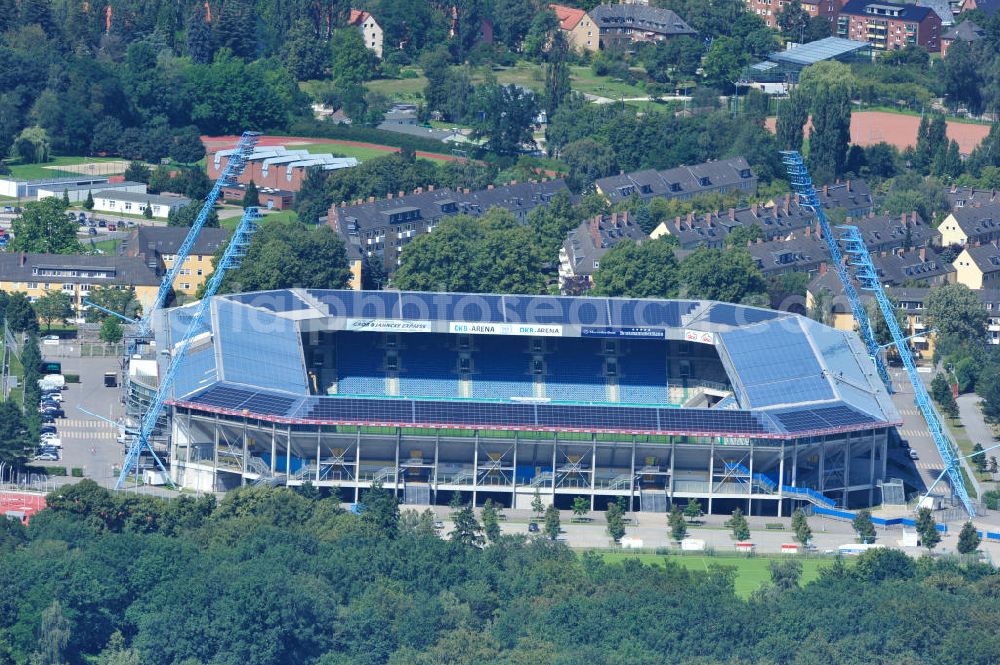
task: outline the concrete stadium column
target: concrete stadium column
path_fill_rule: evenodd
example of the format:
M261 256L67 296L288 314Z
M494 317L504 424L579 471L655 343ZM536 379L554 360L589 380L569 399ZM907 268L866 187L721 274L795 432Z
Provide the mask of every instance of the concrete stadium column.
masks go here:
M873 427L872 432L871 446L870 453L870 469L869 506L874 505L874 490L876 485L875 466L876 440L876 431Z
M219 418L218 414L215 414L214 419L214 438L213 461L212 484L212 490L215 491L217 487L218 475L218 460L219 438Z
M785 443L782 439L779 463L779 480L777 490L778 494L777 517L783 517L783 492L782 488L785 482Z
M797 467L798 469L797 460L799 447L799 443L796 439L793 449L792 473L791 484L792 487L797 487Z
M748 467L749 471L748 489L749 489L747 512L747 516L752 515L752 498L754 487L754 447L751 438L750 447L750 454Z
M848 505L848 501L850 482L851 441L850 433L847 433L846 444L844 456L844 488L842 494L842 504L845 509Z
M715 442L713 438L710 447L710 456L708 480L708 507L707 514L711 515L713 508L714 484L714 454Z
M552 478L550 487L553 503L553 505L555 500L556 478L557 452L559 441L558 433L555 433L553 440L552 469Z
M595 508L596 488L596 473L597 459L596 455L597 449L596 440L597 434L592 432L592 443L591 478L590 482L591 486L591 496L590 509L592 512Z
M478 481L478 465L479 443L479 430L476 430L474 438L474 450L473 471L472 508L476 507Z
M401 428L397 427L396 432L395 459L394 474L393 473L394 481L394 497L398 498L398 492L400 481L399 465L400 459L401 432Z
M881 451L882 460L881 469L881 473L880 478L884 481L886 477L887 467L887 450L888 434L883 431Z
M243 470L241 474L241 486L246 486L246 475L248 460L248 420L246 416L244 416L243 430L242 434L243 446L242 444L243 464Z
M362 438L361 436L360 427L357 427L356 436L356 450L355 473L355 493L354 502L357 503L360 501L360 481L361 453L361 442Z
M634 506L635 485L636 477L636 455L637 435L632 435L631 459L629 489L630 493L629 502L629 512L633 512Z
M191 450L193 446L194 441L193 440L192 415L190 410L187 415L188 431L188 444L186 458L186 462L189 464L191 461Z
M322 425L317 425L316 452L317 470L316 468L315 480L318 485L321 473L321 466L320 462L321 458L321 449L322 429Z
M286 429L287 438L286 439L286 466L285 470L286 478L286 485L291 476L290 466L291 468L292 447L291 426L289 424Z
M517 472L519 432L514 431L513 454L512 487L511 490L512 495L511 502L511 508L516 509L517 485Z
M435 435L434 460L431 482L432 498L432 504L436 504L437 500L438 475L439 467L439 454L440 434L440 430L436 430Z
M272 475L274 475L276 466L276 423L272 422L271 450L270 470Z
M825 471L826 443L825 438L821 444L820 448L819 463L818 476L819 486L818 490L822 493L825 489L826 485Z
M670 500L672 506L674 501L675 484L675 468L676 446L676 438L672 435L670 438L671 442L669 486L668 491Z

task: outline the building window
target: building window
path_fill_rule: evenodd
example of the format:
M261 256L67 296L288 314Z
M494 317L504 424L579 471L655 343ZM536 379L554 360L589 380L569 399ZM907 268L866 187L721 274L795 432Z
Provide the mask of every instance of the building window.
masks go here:
M181 283L179 287L183 290L190 290L191 288L191 284L189 283Z
M28 282L26 286L27 286L28 289L37 289L38 287L38 283L32 282Z

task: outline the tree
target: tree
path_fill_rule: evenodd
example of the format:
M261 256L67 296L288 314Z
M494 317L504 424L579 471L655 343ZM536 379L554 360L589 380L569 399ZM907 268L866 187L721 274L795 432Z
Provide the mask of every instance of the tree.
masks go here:
M692 497L688 501L688 502L683 511L684 517L689 521L694 521L699 519L703 513L700 501Z
M97 657L96 665L141 665L142 661L139 653L136 649L128 648L123 635L120 631L116 631L112 635L106 647Z
M148 183L151 175L151 170L147 165L142 162L133 160L129 164L124 174L125 181L144 183Z
M293 25L290 31L286 34L283 47L284 61L287 67L296 78L301 81L321 78L329 58L329 46L317 33L314 26L304 19L299 19Z
M850 135L851 102L847 90L841 86L820 91L813 104L812 125L809 135L809 169L815 182L832 182L844 172L847 151Z
M489 542L494 543L499 539L501 532L499 521L498 512L492 499L488 499L484 502L481 514L483 530Z
M730 529L734 538L738 541L744 541L750 538L750 532L749 525L741 509L737 507L732 513L730 519L726 521L725 526Z
M72 300L70 296L60 291L46 291L44 296L37 298L33 304L33 306L39 319L45 322L47 331L51 329L51 325L55 322L65 323L67 319L73 315Z
M25 332L37 332L39 328L37 317L26 294L22 292L14 292L9 294L5 312L6 319L11 330L18 333Z
M472 139L485 139L485 149L499 155L514 155L520 152L523 146L534 146L532 131L539 108L538 100L533 92L514 85L503 86L495 83L487 83L477 88L472 103Z
M876 538L876 530L871 518L870 510L864 509L857 513L852 521L852 525L858 537L862 543L873 543Z
M541 517L545 510L545 506L540 494L540 490L536 487L531 502L531 510L535 515L536 519Z
M825 91L845 91L850 98L857 84L849 64L830 60L816 63L803 69L799 77L798 92L809 100L815 100ZM815 114L815 105L812 110Z
M62 202L64 206L68 208L70 204L70 202L68 194L68 190L64 189L62 196Z
M683 512L678 505L674 504L668 517L668 523L670 530L670 534L671 540L678 542L682 541L686 536L688 527Z
M552 44L547 55L547 62L545 70L545 79L544 106L547 116L551 118L565 98L571 93L569 69L567 63L569 49L561 30L557 30L553 36Z
M766 283L756 263L747 250L743 247L724 250L700 248L685 258L680 267L680 274L682 285L682 293L687 297L736 303L746 302L766 293Z
M200 201L195 201L181 208L172 209L168 214L167 225L173 227L191 227L201 212L205 204ZM210 212L203 228L219 228L218 214L214 207Z
M543 532L549 539L555 541L561 532L560 516L559 511L554 504L550 504L545 510Z
M575 497L572 506L572 511L576 518L582 520L586 516L590 509L590 501L584 497Z
M606 510L607 533L615 542L619 542L625 534L623 511L620 505L616 502L610 502Z
M776 138L780 149L802 151L805 124L808 119L809 105L808 99L796 89L789 95L788 99L779 105L777 113L776 126Z
M471 504L467 504L453 515L453 521L454 527L449 536L452 542L468 547L480 547L484 544L484 539L481 533L482 527L477 520Z
M914 167L920 172L926 174L930 172L932 164L939 153L946 150L948 141L946 133L946 122L943 115L936 114L932 117L926 115L922 117L918 130L916 145L913 161Z
M989 422L994 423L1000 423L1000 374L993 373L980 380L977 385L977 392L983 400L982 408L985 419Z
M211 63L215 50L212 40L211 28L205 12L206 5L195 3L186 21L185 30L187 52L194 64L203 65Z
M121 289L103 286L97 286L90 291L87 298L88 301L106 309L119 313L129 318L137 318L140 310L140 304L136 298L134 286ZM95 307L88 307L84 312L84 318L89 323L101 322L110 315Z
M260 205L258 188L252 179L248 185L247 184L242 202L242 207L245 209L249 207L256 207Z
M255 54L256 48L254 4L241 2L230 2L224 4L213 24L213 42L216 49L227 49L240 58L249 59Z
M980 343L986 336L987 311L982 301L976 293L962 284L948 284L931 290L926 301L926 316L928 328L937 328L937 339L947 347L969 343Z
M772 559L769 563L770 577L773 588L780 593L792 590L798 588L802 572L802 563L794 559L776 560Z
M805 32L808 26L810 17L808 13L803 10L798 0L792 0L783 7L777 14L777 22L782 32L792 39L804 43Z
M976 551L980 545L981 539L975 527L971 521L967 521L963 525L960 531L956 548L959 553L965 555L970 554Z
M93 210L95 203L91 191L88 191L88 193L84 203L84 208L89 211Z
M331 63L331 71L333 80L342 88L353 84L358 85L375 78L378 65L377 57L371 50L367 49L360 31L354 28L343 28L336 31L331 41L332 58Z
M933 378L931 386L931 394L933 398L941 407L942 411L950 417L958 417L958 407L953 392L952 387L943 374L938 374Z
M51 149L49 137L45 129L38 126L24 128L13 143L10 154L12 158L18 159L24 164L44 163L50 160L50 153Z
M614 152L611 148L590 138L583 138L568 144L561 149L559 156L568 168L569 172L566 179L567 185L573 192L580 192L591 186L595 180L617 173L618 168Z
M595 295L617 297L646 298L650 297L667 298L676 296L679 283L679 270L674 253L677 241L668 235L657 239L637 243L628 241L619 243L602 257L599 268L593 275L594 286L591 292Z
M363 521L372 526L385 536L389 538L395 537L398 531L400 513L399 512L399 501L392 493L384 488L380 482L375 482L368 491L361 496L365 508L361 516Z
M937 525L929 508L921 508L918 510L915 529L920 537L921 543L929 552L940 542L941 536L937 529Z
M719 37L714 40L703 60L703 68L707 79L710 83L722 87L728 91L741 77L742 71L750 62L750 55L744 48L740 41L731 37Z
M193 164L206 156L205 148L197 127L189 125L174 131L168 154L170 158L176 162L184 164Z
M764 234L762 228L756 225L736 226L726 237L725 242L726 248L745 248L748 244L764 239Z
M978 442L974 444L973 449L972 456L970 457L977 472L981 473L985 473L988 463L982 445Z
M151 202L147 201L143 209L143 217L146 219L153 219L153 211L152 207Z
M942 60L941 64L943 68L941 75L946 96L946 102L950 108L954 109L964 104L973 115L981 114L984 105L982 92L984 83L972 45L964 40L956 39L948 48L947 57Z
M452 515L453 516L466 505L462 498L461 492L457 491L452 491L448 504Z
M28 422L16 404L12 400L0 401L0 462L9 465L20 467L26 460L35 443L29 430Z
M476 293L519 293L536 294L544 291L545 279L542 273L542 258L537 250L531 229L517 221L511 213L503 209L493 208L477 219L463 214L445 218L437 224L433 233L420 236L411 241L401 256L401 265L393 277L393 285L402 290L467 292Z
M805 547L812 538L812 532L805 514L801 509L796 509L793 513L791 523L792 528L795 536L795 540Z
M271 223L262 227L254 236L240 267L227 273L222 285L222 291L227 293L249 291L282 289L295 287L319 289L335 289L344 288L351 276L343 240L327 226L311 229L295 221Z
M38 650L32 655L32 663L39 665L65 665L63 655L69 643L70 637L70 624L63 614L61 606L58 600L54 600L50 606L42 612L38 643Z
M102 323L99 333L99 338L103 341L110 344L115 344L121 341L123 337L123 327L115 317L109 316Z
M495 31L498 39L511 51L515 52L519 50L522 42L531 27L535 9L531 2L527 0L496 0L492 13Z
M80 247L76 237L78 225L67 217L61 200L53 196L40 200L26 203L22 215L14 220L12 225L14 237L10 247L11 251L24 252L62 254L78 253Z

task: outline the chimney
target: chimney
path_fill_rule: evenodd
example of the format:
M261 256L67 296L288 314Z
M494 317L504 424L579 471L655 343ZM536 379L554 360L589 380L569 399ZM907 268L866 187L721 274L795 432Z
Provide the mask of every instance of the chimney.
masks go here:
M853 220L852 216L846 216L845 219L845 224L849 224L848 225L852 224Z
M853 180L850 179L846 180L846 188L849 193L853 192L852 185L852 181Z
M907 214L904 212L905 213L901 213L901 218L900 220L904 227L907 225Z
M729 208L728 212L729 216L729 218L732 222L736 220L736 212L735 208Z
M805 233L805 237L811 237L811 230L812 230L810 226L807 226L804 231Z
M822 238L822 231L820 223L817 220L815 227L815 234L817 238Z
M784 209L786 216L789 212L790 206L790 200L791 198L790 193L786 193L784 200Z
M376 198L373 196L369 196L368 198L368 202L371 203L375 202Z
M678 214L678 216L676 216L674 221L675 227L677 231L681 231L682 229L682 225L681 218Z
M617 227L618 223L618 213L616 212L612 212L610 221L612 226Z
M925 247L921 247L918 252L921 263L926 262L926 249Z
M705 222L708 227L713 227L714 225L712 219L712 213L706 213L705 216Z
M822 191L823 196L825 197L829 195L829 187L828 185L824 185Z
M754 217L757 217L758 208L758 204L757 203L753 203L750 207L751 212Z
M515 179L512 179L510 182L510 184L511 186L519 184L517 183L519 182Z
M818 271L819 276L823 276L826 274L827 270L827 266L826 262L821 262L819 266Z
M757 238L756 240L756 244L763 244L763 242L764 242L762 238Z
M403 191L399 191L398 193L398 197L401 198L402 198L405 196L405 192Z
M393 199L393 195L390 191L386 196L387 200L391 200Z
M434 185L428 185L427 187L427 191L429 192L433 192L434 190Z
M627 210L622 212L622 224L627 226L629 218L629 213Z
M911 221L914 225L918 223L918 215L916 211L912 211L911 214Z
M694 218L694 213L690 211L687 215L687 223L689 228L693 228Z
M463 192L464 194L468 194L471 192L470 188L464 188Z
M20 256L20 266L22 267L25 265L26 261L26 253L22 252Z

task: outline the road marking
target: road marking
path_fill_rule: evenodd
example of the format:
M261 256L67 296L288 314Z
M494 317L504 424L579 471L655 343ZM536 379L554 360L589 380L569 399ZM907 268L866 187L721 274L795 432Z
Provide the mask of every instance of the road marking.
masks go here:
M60 438L71 439L106 439L110 440L116 438L114 432L96 432L74 431L64 431L60 433Z
M930 462L916 462L916 468L924 470L932 471L936 471L940 472L944 467L939 464L937 464Z

